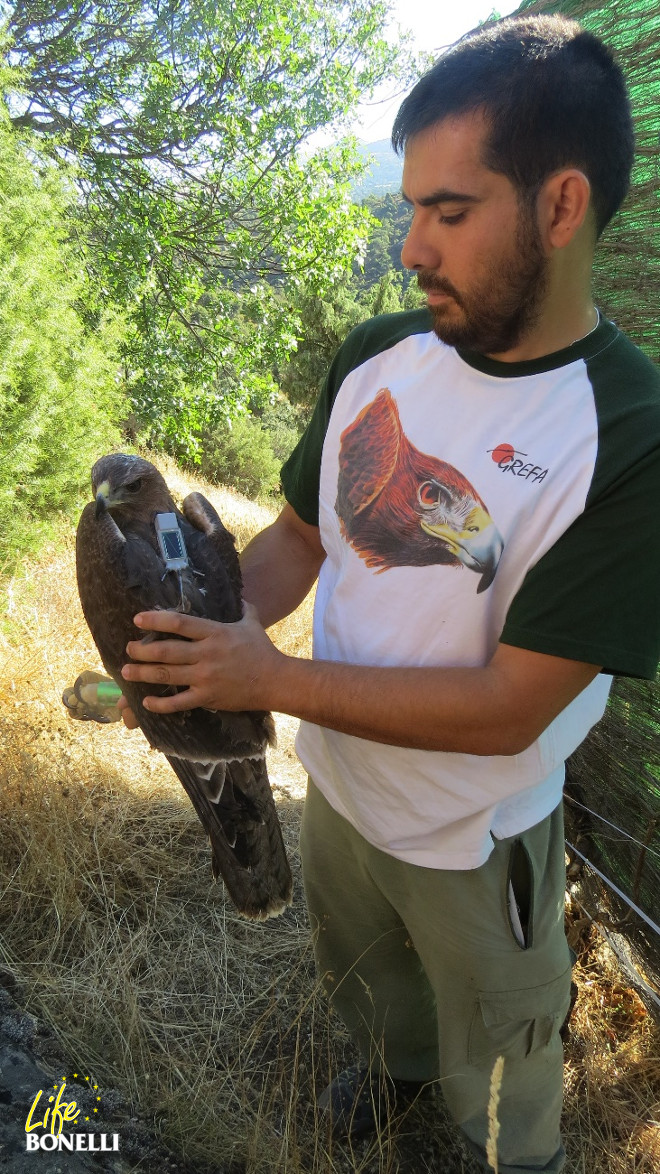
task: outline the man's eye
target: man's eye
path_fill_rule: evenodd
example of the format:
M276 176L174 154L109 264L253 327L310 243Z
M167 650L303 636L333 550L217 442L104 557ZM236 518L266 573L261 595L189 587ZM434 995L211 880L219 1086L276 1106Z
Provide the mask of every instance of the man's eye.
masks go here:
M454 225L459 223L465 218L465 212L460 212L452 215L441 215L439 218L441 223L447 225Z

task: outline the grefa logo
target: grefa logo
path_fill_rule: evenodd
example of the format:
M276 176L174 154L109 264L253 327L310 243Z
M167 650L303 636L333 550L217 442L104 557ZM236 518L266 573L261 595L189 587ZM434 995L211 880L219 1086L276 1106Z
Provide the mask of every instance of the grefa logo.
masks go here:
M25 1126L27 1152L46 1151L68 1151L103 1152L119 1150L119 1135L82 1131L86 1126L92 1124L100 1106L101 1096L97 1086L90 1077L80 1077L75 1072L72 1079L83 1081L88 1087L83 1091L86 1101L91 1091L93 1106L89 1112L79 1106L75 1100L65 1101L66 1078L61 1076L59 1084L53 1084L53 1093L47 1096L43 1088L37 1092L27 1115ZM77 1131L64 1132L66 1126Z
M508 442L499 443L494 449L487 450L498 467L502 472L511 474L536 482L543 482L549 470L527 459L528 454L516 450L512 444Z

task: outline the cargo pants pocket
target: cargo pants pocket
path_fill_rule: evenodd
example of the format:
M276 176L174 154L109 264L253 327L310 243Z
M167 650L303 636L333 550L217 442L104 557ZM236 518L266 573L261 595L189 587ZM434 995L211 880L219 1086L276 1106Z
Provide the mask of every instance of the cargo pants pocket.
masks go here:
M571 971L570 966L563 974L548 983L528 989L493 992L479 992L470 1027L468 1043L468 1059L471 1064L480 1065L501 1055L512 1060L520 1060L549 1044L562 1025L569 1009L571 988Z

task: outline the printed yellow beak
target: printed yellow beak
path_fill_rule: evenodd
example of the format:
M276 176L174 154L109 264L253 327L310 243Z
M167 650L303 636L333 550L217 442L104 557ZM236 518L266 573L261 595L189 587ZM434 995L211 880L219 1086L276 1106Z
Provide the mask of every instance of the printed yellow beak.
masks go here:
M481 578L477 588L477 593L481 593L489 587L494 578L504 546L503 540L492 519L482 507L475 505L463 522L463 528L459 531L447 523L434 525L422 519L420 524L425 532L443 541L450 551L460 562L471 570L481 574Z

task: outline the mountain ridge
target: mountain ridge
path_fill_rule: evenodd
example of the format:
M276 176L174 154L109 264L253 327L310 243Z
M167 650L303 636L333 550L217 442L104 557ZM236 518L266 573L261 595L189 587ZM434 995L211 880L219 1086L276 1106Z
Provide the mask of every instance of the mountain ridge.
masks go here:
M402 161L394 152L389 138L358 144L358 153L369 164L363 175L351 184L351 193L355 202L360 202L371 196L376 196L398 191L401 185Z

